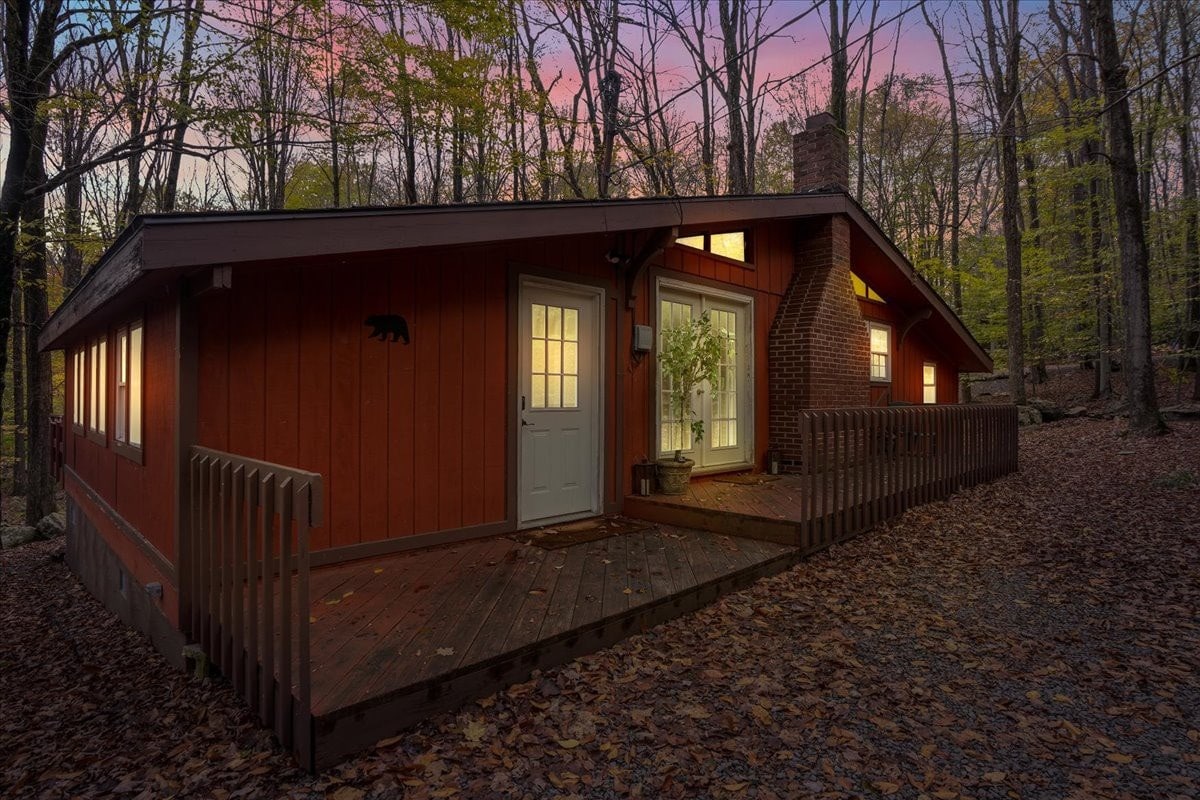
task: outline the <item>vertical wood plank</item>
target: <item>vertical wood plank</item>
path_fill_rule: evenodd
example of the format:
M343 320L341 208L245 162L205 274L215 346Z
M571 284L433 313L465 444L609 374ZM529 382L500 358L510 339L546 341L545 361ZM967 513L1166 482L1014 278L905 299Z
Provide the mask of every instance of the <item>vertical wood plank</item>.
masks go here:
M261 517L263 573L263 597L262 654L260 719L265 726L274 723L275 649L274 610L275 600L274 574L276 567L273 536L274 520L275 477L272 472L260 476L259 490Z
M292 478L286 478L276 484L276 499L279 512L280 564L280 612L279 619L280 637L278 696L276 706L275 729L285 749L292 745L292 636L292 596L294 589L291 577L292 537Z
M247 502L248 574L248 602L249 612L247 666L247 678L245 684L245 696L253 711L257 710L261 701L259 672L258 665L261 651L259 626L260 608L259 589L264 570L261 558L262 553L260 516L258 512L259 486L259 472L255 469L245 474L243 480L243 491ZM270 597L263 592L262 603L266 602Z
M233 619L232 634L233 667L230 674L236 694L244 693L245 667L244 609L245 605L244 587L247 581L247 548L245 532L244 489L244 467L239 465L231 473L231 496L234 517L232 558L233 562L233 590L232 607Z

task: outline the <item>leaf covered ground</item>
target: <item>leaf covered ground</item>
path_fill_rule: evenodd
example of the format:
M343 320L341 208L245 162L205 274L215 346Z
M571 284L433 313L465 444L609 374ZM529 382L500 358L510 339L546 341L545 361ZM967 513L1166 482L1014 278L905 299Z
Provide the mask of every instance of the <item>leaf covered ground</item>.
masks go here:
M1123 438L1118 421L1072 420L1021 432L1021 473L911 512L900 520L702 610L446 715L315 778L302 774L257 730L225 686L178 674L94 601L51 555L62 543L43 543L0 554L0 796L389 797L534 798L607 797L1190 798L1200 794L1200 425L1177 423L1171 435L1147 441Z

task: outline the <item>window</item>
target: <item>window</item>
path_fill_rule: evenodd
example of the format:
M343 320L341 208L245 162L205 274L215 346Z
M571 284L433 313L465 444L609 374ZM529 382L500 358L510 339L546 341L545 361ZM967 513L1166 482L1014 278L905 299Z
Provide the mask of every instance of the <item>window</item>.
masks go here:
M749 237L747 232L743 230L717 233L705 233L676 238L676 244L699 250L703 250L721 257L741 262L748 263L747 253L749 249L748 244Z
M106 443L106 400L107 344L104 339L97 339L90 345L89 360L89 395L88 432L101 443Z
M923 365L923 402L926 404L936 404L937 400L936 381L936 364L926 361Z
M870 381L889 382L891 378L890 363L890 326L884 324L871 321L868 325L870 345Z
M72 370L73 393L72 400L72 422L74 431L81 434L85 431L86 381L85 369L86 361L86 348L80 348L73 353Z
M852 272L851 275L852 283L855 294L860 298L882 303L886 301L878 294L870 287L856 274Z
M532 409L574 409L579 407L578 388L578 309L534 303L531 309L531 396Z
M142 443L143 413L143 327L140 321L118 331L117 339L116 364L115 423L114 437L120 451L126 448L140 450Z

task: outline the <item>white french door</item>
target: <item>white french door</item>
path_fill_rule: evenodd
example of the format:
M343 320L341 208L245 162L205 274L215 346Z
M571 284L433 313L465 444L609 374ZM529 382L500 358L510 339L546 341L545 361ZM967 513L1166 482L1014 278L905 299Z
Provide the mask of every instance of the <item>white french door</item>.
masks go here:
M525 279L521 283L519 305L519 387L518 408L520 412L518 514L521 525L556 521L599 513L601 493L600 447L602 388L601 356L602 294L592 288Z
M670 385L659 369L657 379L657 437L659 458L669 457L678 449L695 461L698 470L747 465L753 463L753 363L753 303L748 297L661 278L658 283L657 328L660 346L663 332L669 328L708 314L714 328L727 338L728 346L719 368L716 383L699 386L692 398L692 408L705 427L701 441L693 441L689 419L681 424L677 421L678 411L670 408Z

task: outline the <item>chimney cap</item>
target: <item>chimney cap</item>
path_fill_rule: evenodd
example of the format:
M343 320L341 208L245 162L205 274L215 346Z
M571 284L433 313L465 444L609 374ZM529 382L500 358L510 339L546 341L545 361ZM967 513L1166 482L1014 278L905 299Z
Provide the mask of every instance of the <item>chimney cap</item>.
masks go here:
M825 110L816 114L810 115L806 120L805 131L814 131L818 129L835 125L835 119L833 115Z

